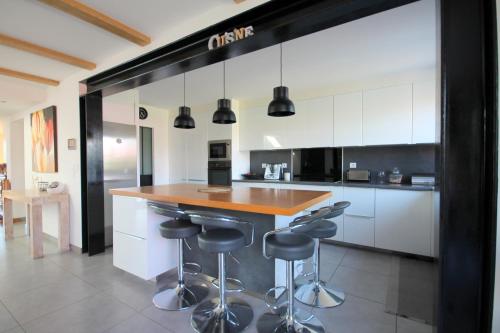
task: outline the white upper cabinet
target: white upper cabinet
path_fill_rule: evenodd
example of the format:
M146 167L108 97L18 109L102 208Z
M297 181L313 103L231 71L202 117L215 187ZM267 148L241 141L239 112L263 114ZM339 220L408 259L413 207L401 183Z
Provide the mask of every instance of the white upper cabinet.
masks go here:
M207 138L208 118L208 113L204 110L196 110L192 109L191 113L193 118L195 119L195 128L187 130L185 135L186 139L186 155L187 181L203 181L208 179L207 165L208 163L208 142Z
M334 142L333 133L333 97L329 96L325 97L298 101L294 102L296 112L294 116L286 117L290 119L290 127L287 126L288 131L288 135L286 144L287 148L302 148L325 147L332 147Z
M436 103L436 81L427 81L425 82L414 83L413 88L413 143L436 143L436 119L437 115L436 110L438 109Z
M334 146L358 146L363 144L362 137L363 96L361 92L353 92L355 93L343 94L334 96L334 117L333 124Z
M240 114L240 150L257 150L276 149L299 148L326 147L333 146L333 96L319 98L299 101L294 101L296 114L289 117L271 117L267 115L267 105L244 110Z
M395 86L372 90L363 91L363 145L369 145L398 144L408 144L412 142L412 85L409 84Z

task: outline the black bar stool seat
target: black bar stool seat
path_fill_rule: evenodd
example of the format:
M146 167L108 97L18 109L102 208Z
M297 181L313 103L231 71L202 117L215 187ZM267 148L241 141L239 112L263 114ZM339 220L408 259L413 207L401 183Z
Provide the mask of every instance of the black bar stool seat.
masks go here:
M159 228L161 236L168 239L183 239L191 237L200 233L201 231L201 226L192 223L188 220L178 219L180 220L173 220L164 222L160 224Z
M286 233L281 234L273 234L268 237L265 244L267 254L272 257L289 261L309 259L314 253L315 245L312 238L304 234Z
M243 233L237 230L233 229L224 229L212 229L207 231L203 233L198 234L198 244L200 249L208 252L215 253L224 253L233 251L241 248L246 246L245 241L245 237Z
M316 223L315 222L315 227L312 229L303 233L309 236L309 237L322 239L324 238L328 238L333 237L336 235L337 231L337 227L336 223L333 222L328 220L322 220Z

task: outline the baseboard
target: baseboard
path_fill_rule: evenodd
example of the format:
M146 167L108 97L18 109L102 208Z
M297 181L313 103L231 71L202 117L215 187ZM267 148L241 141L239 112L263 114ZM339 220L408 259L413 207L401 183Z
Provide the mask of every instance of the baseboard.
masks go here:
M45 239L56 243L58 242L58 238L44 232L43 235ZM82 254L82 249L76 245L70 244L70 251L74 252L78 254Z

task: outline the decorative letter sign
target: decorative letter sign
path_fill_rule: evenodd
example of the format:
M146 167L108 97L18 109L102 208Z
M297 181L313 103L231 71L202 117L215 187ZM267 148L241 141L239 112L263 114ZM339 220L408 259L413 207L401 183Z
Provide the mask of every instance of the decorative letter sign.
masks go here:
M208 45L209 50L212 50L218 48L236 41L244 39L255 34L252 26L242 28L236 28L231 32L226 32L220 35L214 35L209 38Z

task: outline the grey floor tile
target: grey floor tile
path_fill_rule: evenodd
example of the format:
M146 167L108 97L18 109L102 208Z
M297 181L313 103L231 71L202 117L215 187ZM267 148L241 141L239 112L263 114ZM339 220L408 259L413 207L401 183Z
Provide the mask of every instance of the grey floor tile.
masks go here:
M321 243L320 249L320 253L321 261L330 262L340 262L347 252L349 250L345 247L340 246L331 244Z
M114 297L138 311L141 311L152 304L152 299L157 290L154 283L142 280L132 275L124 275L122 278L115 281L108 286L104 291Z
M97 293L97 289L82 281L74 277L67 280L62 281L43 286L26 292L5 297L1 300L9 310L16 320L22 324L84 299Z
M137 333L141 332L148 333L170 333L170 331L151 320L139 314L136 314L121 323L106 331L105 333Z
M17 322L11 315L3 304L0 303L0 333L2 333L11 329L16 328L19 326Z
M315 309L314 313L321 321L325 327L325 332L346 333L395 333L396 319L394 315L389 314L384 311L384 306L380 304L355 297L355 296L348 295L345 302L339 307L327 309Z
M70 279L74 277L73 275L54 264L46 261L34 260L31 259L31 264L23 265L0 274L0 299L13 295L31 290L48 284L52 284L56 282Z
M389 254L372 252L371 251L356 249L349 249L341 262L341 266L357 269L373 273L381 274L386 275L390 275L394 256Z
M362 298L383 304L385 305L389 281L389 277L385 275L373 273L347 267L340 266L330 281L327 285L333 288L341 290L349 294Z
M111 264L106 265L100 265L83 270L82 272L76 275L81 279L103 291L111 288L113 284L125 278L129 273L115 267Z
M397 333L432 333L433 331L433 327L429 325L397 316Z
M15 327L17 328L13 328L8 330L4 332L5 331L0 331L3 333L25 333L25 329L24 331L20 326Z
M180 311L180 312L165 311L158 309L152 305L142 311L142 314L148 318L158 323L163 327L168 329L172 332L179 333L192 333L193 331L190 324L191 310Z
M40 333L63 333L67 332L76 333L98 333L103 332L123 322L135 314L134 310L124 304L105 294L100 294L93 296L37 319L23 325L27 332Z
M67 270L77 275L81 274L86 270L104 266L113 266L112 249L108 249L105 253L92 256L89 256L85 254L81 254L73 252L67 252L60 254L47 255L47 259L51 261L62 268Z

